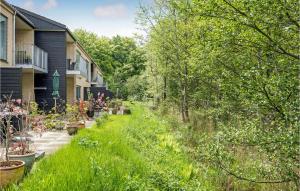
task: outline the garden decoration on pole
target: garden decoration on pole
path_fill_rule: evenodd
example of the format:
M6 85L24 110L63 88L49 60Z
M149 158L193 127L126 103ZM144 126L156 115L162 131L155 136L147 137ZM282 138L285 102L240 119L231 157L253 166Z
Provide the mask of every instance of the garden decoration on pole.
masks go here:
M53 80L52 78L53 84L53 90L52 94L54 101L55 112L56 112L57 100L57 99L59 96L59 78L60 76L57 70L56 70L53 75Z

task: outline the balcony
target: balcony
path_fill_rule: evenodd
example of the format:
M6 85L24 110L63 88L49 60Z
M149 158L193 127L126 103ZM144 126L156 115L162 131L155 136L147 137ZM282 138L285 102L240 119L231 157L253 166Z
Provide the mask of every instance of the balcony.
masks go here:
M88 78L88 72L89 68L87 63L86 63L84 59L80 59L79 61L75 62L71 62L71 59L67 59L67 74L73 75L77 75L77 74L82 76L86 78L87 80Z
M18 44L16 45L15 58L15 62L17 67L26 68L31 68L40 73L47 73L48 71L48 53L36 46L31 44Z
M105 82L104 82L102 77L98 75L96 75L91 82L91 84L96 86L97 87L105 87L106 86Z

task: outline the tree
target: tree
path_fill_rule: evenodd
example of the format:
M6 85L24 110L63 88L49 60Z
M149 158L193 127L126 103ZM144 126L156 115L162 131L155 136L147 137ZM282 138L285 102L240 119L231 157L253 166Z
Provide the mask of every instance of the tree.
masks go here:
M82 45L92 57L94 60L100 67L103 72L105 80L109 83L110 90L114 92L114 93L118 92L121 97L126 99L128 95L126 88L127 79L140 74L144 71L145 67L144 65L145 61L145 54L142 47L137 46L137 44L133 38L126 37L116 36L111 39L104 37L99 37L95 34L81 29L76 29L74 33L76 37Z
M162 1L157 1L150 7L142 7L139 17L141 22L147 27L148 36L146 48L148 57L148 66L155 75L149 76L153 81L157 82L157 95L167 95L167 101L176 104L180 109L183 121L188 121L190 110L205 110L215 122L216 134L211 149L211 161L223 171L239 179L257 183L274 183L293 182L299 189L299 139L300 126L299 121L299 26L299 1L275 1L264 0L258 1L238 0L234 1L220 0L206 1L202 0L186 1L178 1L174 0ZM246 172L257 172L253 176Z

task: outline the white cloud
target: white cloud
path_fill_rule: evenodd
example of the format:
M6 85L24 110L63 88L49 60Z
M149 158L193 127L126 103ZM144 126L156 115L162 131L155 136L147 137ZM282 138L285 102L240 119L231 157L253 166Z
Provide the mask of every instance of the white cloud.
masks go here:
M34 10L34 4L33 0L26 0L23 5L23 8L31 11Z
M57 1L55 0L47 0L47 1L43 6L42 8L45 10L50 10L48 9L55 8L57 5Z
M113 5L105 5L96 7L96 9L94 11L94 15L101 18L105 17L106 18L118 18L127 16L127 9L125 5L121 4L117 4Z

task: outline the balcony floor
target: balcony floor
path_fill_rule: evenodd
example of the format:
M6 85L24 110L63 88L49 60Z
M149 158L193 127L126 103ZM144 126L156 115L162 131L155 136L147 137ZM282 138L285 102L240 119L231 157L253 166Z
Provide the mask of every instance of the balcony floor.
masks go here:
M36 72L34 73L48 73L48 71L39 67L35 66L36 65L24 64L16 64L16 67L22 68L22 69L26 71L26 70L31 69L32 69Z

